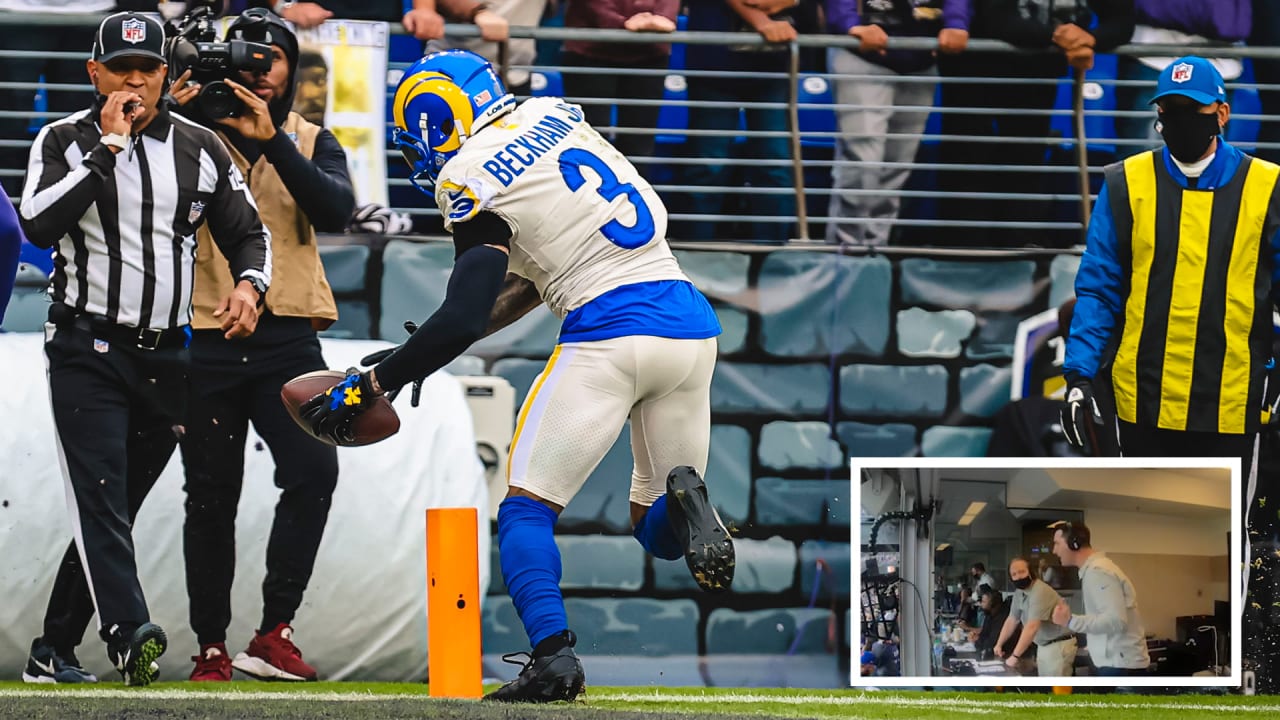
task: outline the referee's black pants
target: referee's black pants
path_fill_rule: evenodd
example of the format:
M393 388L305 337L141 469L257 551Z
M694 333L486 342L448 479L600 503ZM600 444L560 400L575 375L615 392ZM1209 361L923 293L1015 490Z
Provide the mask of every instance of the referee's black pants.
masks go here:
M193 343L193 390L187 430L181 446L186 475L186 515L184 545L191 624L200 644L224 642L231 615L231 591L235 568L235 520L242 487L247 431L250 420L270 451L276 467L274 481L281 490L266 550L266 574L263 585L263 615L259 628L263 633L293 620L311 576L337 481L337 450L304 433L289 416L280 399L281 384L300 374L326 368L318 339L305 319L281 318L265 314L253 343L226 342L217 331L197 331ZM299 320L307 324L303 336L289 333ZM287 338L272 344L272 336Z
M139 507L173 453L185 408L189 354L185 348L147 350L117 342L102 342L90 331L67 324L54 330L46 343L51 399L75 539L59 568L44 621L44 641L64 651L78 644L96 607L101 637L106 640L113 625L128 628L149 621L149 614L137 573L132 527Z

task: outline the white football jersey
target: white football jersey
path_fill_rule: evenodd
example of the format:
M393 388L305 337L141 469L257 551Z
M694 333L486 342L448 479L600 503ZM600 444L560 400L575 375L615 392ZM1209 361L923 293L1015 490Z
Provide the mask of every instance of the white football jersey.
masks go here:
M531 98L469 139L440 172L435 192L447 230L485 210L502 217L512 230L509 270L533 282L549 308L560 317L614 288L647 281L686 280L666 242L667 212L660 198L631 163L584 120L581 108L558 98Z

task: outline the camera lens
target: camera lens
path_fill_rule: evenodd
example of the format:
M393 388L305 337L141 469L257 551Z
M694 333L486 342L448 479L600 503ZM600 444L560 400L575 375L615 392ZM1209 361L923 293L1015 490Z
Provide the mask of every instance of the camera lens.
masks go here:
M232 88L223 81L219 80L206 84L202 89L197 100L200 110L208 117L215 120L234 116L239 112L242 105L241 101L236 97Z

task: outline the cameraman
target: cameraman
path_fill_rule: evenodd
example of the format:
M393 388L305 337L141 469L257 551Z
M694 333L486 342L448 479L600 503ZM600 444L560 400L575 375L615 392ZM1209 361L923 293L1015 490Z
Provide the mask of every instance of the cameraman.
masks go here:
M213 120L202 116L198 102L186 104L195 120L214 128L245 177L272 238L276 275L254 336L236 340L221 332L214 312L218 295L229 282L216 249L198 259L194 294L191 410L181 447L186 474L186 516L184 543L191 623L201 647L191 681L230 681L232 665L225 646L236 550L234 522L242 483L248 422L268 444L276 465L275 484L282 490L267 546L262 619L246 650L235 657L234 667L259 679L316 680L316 672L291 642L292 622L312 572L338 476L336 449L312 438L295 424L278 398L282 383L301 374L326 368L317 334L337 320L336 306L320 260L315 231L342 233L355 205L345 154L333 134L291 111L300 46L290 26L267 9L247 9L227 29L226 38L269 45L273 61L268 72L241 72L225 79L244 108L235 116ZM192 86L177 99L186 101L198 90Z

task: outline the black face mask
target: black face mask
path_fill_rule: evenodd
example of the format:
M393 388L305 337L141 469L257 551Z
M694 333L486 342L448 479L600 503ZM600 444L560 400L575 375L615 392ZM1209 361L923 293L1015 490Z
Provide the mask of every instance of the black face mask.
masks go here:
M1012 580L1013 585L1020 590L1025 590L1032 584L1033 578L1029 575L1019 579Z
M1210 144L1221 132L1217 113L1207 114L1193 112L1166 112L1161 114L1158 123L1158 127L1170 152L1175 159L1188 164L1199 161L1208 149Z

